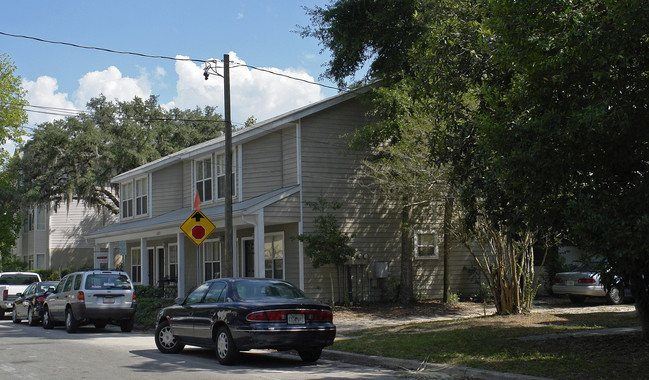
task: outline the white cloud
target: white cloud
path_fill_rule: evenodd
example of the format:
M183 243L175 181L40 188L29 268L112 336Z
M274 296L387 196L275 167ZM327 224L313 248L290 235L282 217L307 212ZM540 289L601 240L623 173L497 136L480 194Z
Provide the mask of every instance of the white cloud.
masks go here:
M274 74L281 74L313 82L314 78L302 70L271 68L263 68L264 71L252 69L241 65L245 65L244 61L237 57L236 53L230 51L230 90L232 119L233 123L244 123L248 117L253 116L260 121L276 116L294 109L320 100L324 97L319 86ZM208 80L204 79L202 67L190 61L177 61L175 65L178 78L176 87L177 93L172 102L168 103L167 107L189 108L202 107L207 105L216 106L219 113L223 114L223 78L211 74ZM222 63L219 63L219 73L223 74ZM187 58L178 55L177 58Z
M28 112L30 126L54 120L63 117L55 115L51 113L59 113L42 107L48 107L67 110L73 110L76 108L73 102L69 101L67 93L57 92L58 88L58 84L56 79L48 76L41 76L36 81L22 80L22 86L27 92L26 99L30 105L36 106L44 112Z
M132 100L136 96L143 98L148 98L151 93L151 87L147 75L143 74L138 78L123 77L121 71L114 66L110 66L107 70L89 72L82 77L79 81L79 88L75 93L75 102L79 108L84 108L89 100L102 94L110 101L117 99L124 101Z

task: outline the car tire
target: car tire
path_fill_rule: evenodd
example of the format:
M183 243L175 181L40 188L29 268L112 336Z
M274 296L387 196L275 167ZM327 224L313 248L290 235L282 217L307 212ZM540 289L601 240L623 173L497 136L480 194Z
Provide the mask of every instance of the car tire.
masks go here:
M216 349L216 353L218 361L223 365L231 365L238 359L239 355L239 351L234 342L231 334L229 330L226 326L221 326L218 331L215 339Z
M66 316L65 321L66 331L69 333L75 333L77 330L79 326L79 322L75 317L70 307L66 311Z
M164 321L159 323L155 331L155 343L159 351L166 354L175 354L180 352L184 349L184 344L179 341L173 334L172 330L168 321Z
M5 309L1 308L0 309L0 320L3 320L5 317Z
M46 329L53 329L54 327L54 321L52 318L48 308L45 308L43 313L42 324L43 328Z
M607 300L610 304L617 305L622 304L624 300L624 290L620 288L616 287L613 287L607 292L606 296Z
M298 353L300 357L304 362L311 363L316 362L320 357L322 352L322 348L308 348L310 349L298 350Z
M131 318L126 320L121 320L119 323L120 328L122 332L130 332L133 330L134 324L134 320L135 319Z
M34 313L34 309L31 307L28 308L27 317L27 321L29 326L36 326L38 321L35 318Z
M587 296L578 295L574 295L570 294L569 297L570 301L574 304L578 304L583 303L586 297Z
M20 318L18 318L17 313L15 305L12 312L12 322L17 324L22 322Z

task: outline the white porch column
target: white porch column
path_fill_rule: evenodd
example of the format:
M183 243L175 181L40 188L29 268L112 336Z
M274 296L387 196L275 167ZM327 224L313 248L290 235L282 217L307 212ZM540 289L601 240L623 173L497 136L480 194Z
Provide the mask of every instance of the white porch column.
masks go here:
M150 285L149 270L149 257L147 247L147 242L145 238L141 238L140 247L141 245L141 277L143 285Z
M179 232L177 235L177 250L178 270L177 289L178 293L177 297L185 297L185 257L184 236L185 236L184 232Z
M113 270L115 266L114 263L114 250L115 246L113 242L109 242L108 244L108 248L107 261L108 259L107 268L109 270ZM99 246L96 246L96 250L98 251L100 250Z
M264 214L263 209L256 213L256 220L254 234L255 266L255 277L261 278L265 277L265 268L264 245L264 235L265 231L264 220Z

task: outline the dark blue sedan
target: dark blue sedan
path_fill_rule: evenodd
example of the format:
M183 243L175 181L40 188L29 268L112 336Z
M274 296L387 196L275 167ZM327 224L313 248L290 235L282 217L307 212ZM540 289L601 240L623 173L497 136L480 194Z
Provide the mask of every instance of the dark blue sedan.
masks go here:
M214 348L221 364L229 365L236 361L240 352L255 349L297 350L303 361L314 362L318 360L324 347L333 344L336 332L331 309L328 305L307 298L301 290L288 282L273 279L227 278L207 281L191 292L185 299L179 298L176 305L165 308L158 314L155 335L156 346L162 353L178 353L187 345Z

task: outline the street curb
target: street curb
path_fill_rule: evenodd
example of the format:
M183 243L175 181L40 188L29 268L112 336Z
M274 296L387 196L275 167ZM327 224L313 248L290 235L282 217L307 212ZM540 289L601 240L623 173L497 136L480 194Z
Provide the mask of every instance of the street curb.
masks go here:
M352 364L357 364L367 366L374 366L397 370L424 371L439 372L464 378L490 380L506 379L545 380L550 380L548 378L509 373L480 369L436 363L419 362L414 360L410 360L359 354L325 349L322 353L322 359L341 361Z

